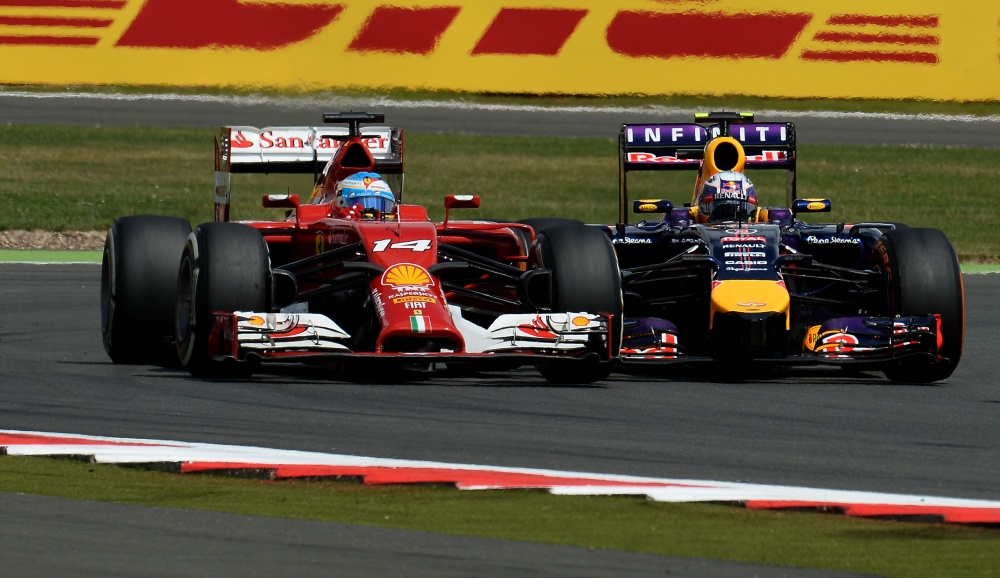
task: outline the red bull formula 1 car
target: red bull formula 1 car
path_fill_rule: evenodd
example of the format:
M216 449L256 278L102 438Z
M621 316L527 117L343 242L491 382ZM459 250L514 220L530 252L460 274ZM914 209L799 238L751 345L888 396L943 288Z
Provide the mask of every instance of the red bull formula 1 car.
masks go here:
M444 223L431 222L424 207L403 203L404 130L383 125L384 116L364 113L325 114L329 126L272 128L224 127L216 142L215 221L193 229L184 219L159 216L120 217L108 231L104 253L101 298L103 343L113 362L144 362L168 349L191 373L201 376L248 376L264 362L301 362L376 369L462 365L500 367L534 364L551 383L590 383L609 375L621 340L621 287L613 246L600 230L580 225L557 226L537 234L528 224L451 220L454 209L479 207L479 196L446 196ZM230 222L229 211L232 173L304 173L314 175L315 185L308 201L291 194L264 195L263 205L288 214L274 221ZM352 204L337 186L351 179L381 184L379 204Z
M615 246L622 271L626 318L621 356L622 365L712 362L723 366L821 364L880 370L894 382L931 382L947 378L960 361L964 335L964 291L958 260L950 242L941 231L889 223L804 224L797 214L831 211L829 199L799 199L796 190L796 134L793 122L756 123L752 113L699 113L693 123L624 124L620 134L620 209L618 225L604 227ZM693 201L680 208L663 199L629 201L628 178L633 171L691 170L697 175ZM744 170L787 170L787 206L758 208L751 184L749 210L716 216L705 213L705 201L746 200ZM631 225L628 221L630 207L634 213L659 215ZM725 176L722 187L714 188L711 182Z

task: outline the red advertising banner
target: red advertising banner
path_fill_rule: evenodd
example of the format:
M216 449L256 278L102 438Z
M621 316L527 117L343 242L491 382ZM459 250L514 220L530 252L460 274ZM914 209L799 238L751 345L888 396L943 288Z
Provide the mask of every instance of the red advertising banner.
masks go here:
M793 0L533 0L9 0L0 0L0 84L99 84L256 87L284 89L393 88L506 93L755 95L773 97L899 98L962 101L1000 99L1000 4L982 1L950 5L924 0L804 2Z

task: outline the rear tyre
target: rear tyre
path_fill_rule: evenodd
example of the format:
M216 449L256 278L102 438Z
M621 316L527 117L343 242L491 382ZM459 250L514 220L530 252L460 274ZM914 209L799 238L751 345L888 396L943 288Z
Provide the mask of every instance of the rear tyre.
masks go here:
M622 321L622 303L621 278L614 249L608 238L599 228L576 224L546 228L539 234L532 248L532 258L537 266L549 269L552 275L553 311L606 312L612 315L612 344L595 344L595 354L599 348L610 348L612 360L605 359L608 350L599 351L600 358L556 360L539 363L537 368L547 381L558 384L587 384L606 379L612 371L621 343Z
M887 232L875 246L875 258L883 273L887 294L887 314L896 316L940 314L942 338L939 354L942 359L939 363L931 364L918 358L900 360L885 368L884 373L891 381L913 383L928 383L948 378L957 366L961 357L964 341L965 307L963 280L955 251L944 233L936 229L920 228L901 228Z
M113 363L126 364L155 363L176 364L175 349L172 342L177 268L185 242L191 230L190 224L184 219L160 216L130 216L117 219L107 232L102 261L101 292L101 330L105 349Z
M269 312L270 294L270 266L267 246L259 231L249 226L233 223L207 223L198 227L191 233L183 250L175 283L177 290L175 335L178 356L183 366L197 377L250 377L260 362L218 357L210 347L215 312L253 311Z

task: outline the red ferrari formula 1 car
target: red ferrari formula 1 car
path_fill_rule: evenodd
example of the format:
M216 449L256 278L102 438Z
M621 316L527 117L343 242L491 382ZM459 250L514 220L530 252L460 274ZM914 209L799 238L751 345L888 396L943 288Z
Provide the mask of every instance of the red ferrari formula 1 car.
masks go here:
M702 362L741 368L770 365L825 364L883 371L892 381L933 382L950 376L962 355L964 331L964 292L958 260L949 240L941 231L885 222L808 224L797 218L800 214L831 211L829 199L799 199L796 188L796 126L787 122L756 122L751 113L717 113L698 114L693 123L624 124L620 134L620 212L618 225L602 227L615 244L622 272L626 315L621 364L691 364ZM634 171L691 170L696 178L692 201L678 208L666 199L628 201L628 175ZM757 192L747 173L767 169L787 172L787 205L775 207L758 206ZM629 209L658 217L629 225Z
M590 383L609 375L620 344L622 287L611 240L598 229L579 225L556 226L537 234L528 224L450 219L452 210L479 207L479 196L446 196L444 222L431 222L424 207L403 203L404 130L382 125L383 115L360 113L324 114L328 126L270 128L224 127L216 142L215 221L193 229L184 219L160 216L133 216L117 219L108 232L104 251L101 299L103 340L110 358L117 363L145 362L168 346L191 373L201 376L249 376L264 362L301 362L375 369L464 365L498 367L534 364L548 381L559 383ZM264 195L263 205L283 211L288 216L274 221L229 222L232 173L304 173L314 175L315 185L308 200L292 194Z

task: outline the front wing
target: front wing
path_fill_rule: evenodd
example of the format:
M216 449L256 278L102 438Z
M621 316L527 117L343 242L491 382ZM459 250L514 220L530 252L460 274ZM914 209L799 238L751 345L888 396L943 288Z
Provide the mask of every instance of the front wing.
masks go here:
M597 355L604 359L612 359L611 321L605 314L575 313L509 314L500 316L486 329L463 318L459 307L449 306L455 326L464 339L464 347L461 351L444 350L421 352L356 351L351 349L352 336L327 316L314 313L272 313L250 312L218 313L215 320L216 330L210 344L213 358L244 360L251 356L264 359L293 361L298 358L392 357L409 359L426 358L437 361L510 357L551 358L571 358ZM595 347L595 343L606 344L601 348Z
M767 364L794 365L880 366L905 358L923 355L929 362L940 361L938 354L941 344L941 315L901 317L871 317L859 316L835 318L809 328L803 343L789 343L789 356L754 359L754 363ZM621 351L622 364L658 364L712 362L722 361L709 356L690 355L685 351L683 336L678 334L674 325L664 320L652 318L626 320L626 331Z

